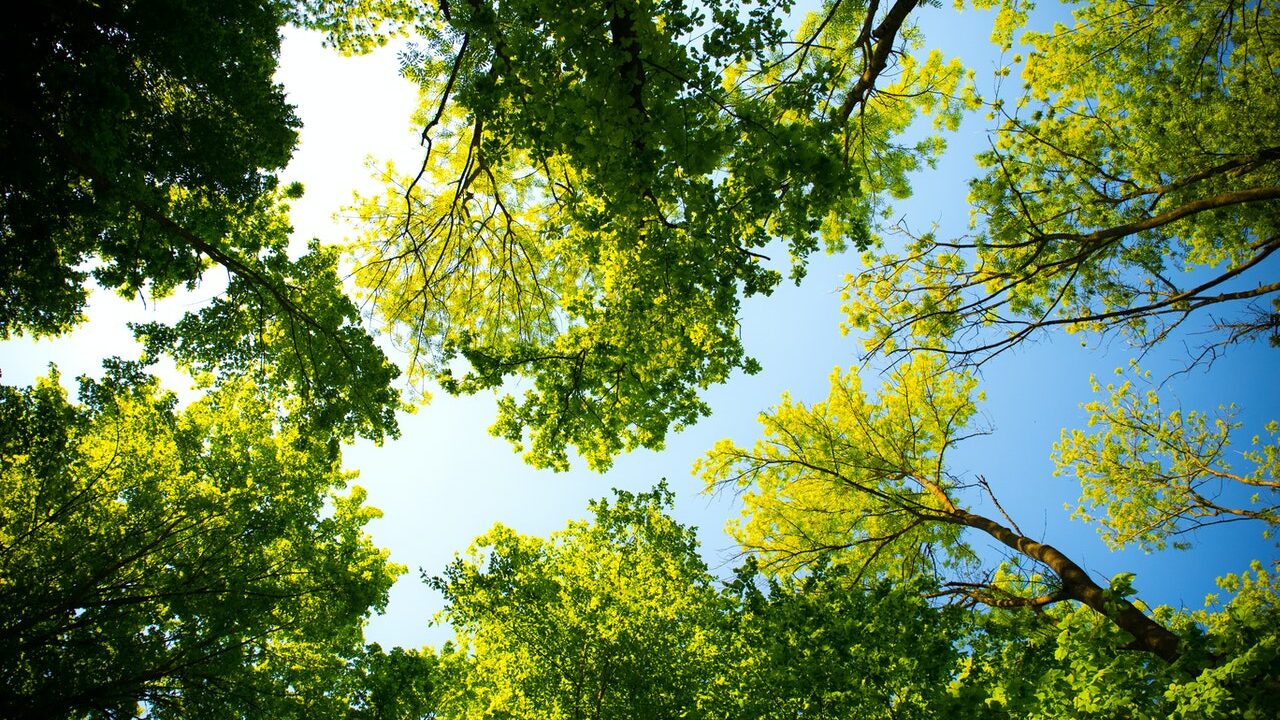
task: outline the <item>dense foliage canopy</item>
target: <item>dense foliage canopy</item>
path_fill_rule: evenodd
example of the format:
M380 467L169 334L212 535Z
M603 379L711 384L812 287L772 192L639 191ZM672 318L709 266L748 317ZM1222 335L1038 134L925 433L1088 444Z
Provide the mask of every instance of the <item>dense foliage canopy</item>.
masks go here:
M234 245L221 241L239 208L262 197L276 185L274 173L288 162L296 137L298 121L273 78L282 16L280 3L153 1L129 3L50 2L13 16L2 31L7 57L2 70L3 183L3 304L0 308L0 333L56 334L79 321L87 295L85 261L99 260L91 275L102 285L131 294L147 289L158 297L200 276L207 245L227 253L254 253L262 247L259 237L243 234Z
M283 423L276 410L280 397L258 389L246 378L227 382L184 409L132 364L116 364L102 381L82 380L79 405L69 401L56 373L31 388L2 390L0 430L0 713L7 717L132 717L144 702L151 716L166 718L224 717L228 714L303 717L314 696L300 692L304 680L331 689L338 671L363 653L362 625L369 612L383 608L392 582L405 569L390 562L362 528L378 511L362 506L363 490L341 491L347 482L325 442L313 439L307 425Z
M592 503L593 518L542 539L497 526L439 576L428 580L446 594L445 618L457 631L457 645L447 644L439 655L437 718L603 718L846 718L1268 717L1280 708L1276 696L1280 643L1273 628L1280 615L1277 569L1257 565L1246 575L1225 577L1222 587L1236 594L1230 603L1194 613L1161 609L1157 617L1174 631L1186 655L1173 664L1125 645L1131 637L1089 606L994 603L986 612L930 600L950 591L927 577L868 579L865 570L815 561L803 575L762 575L750 560L717 592L696 550L691 531L670 519L671 495L662 485L651 492ZM1128 591L1114 582L1107 602L1123 604ZM1004 571L1002 581L1025 591L1028 580Z
M441 658L461 666L438 710L446 717L485 717L497 711L523 717L570 718L641 718L678 717L694 708L720 660L710 628L715 624L716 593L691 531L673 522L666 514L673 497L663 487L650 494L620 493L615 502L601 501L593 505L594 521L573 523L546 539L524 537L497 525L430 583L445 595L444 617L458 630L458 644Z
M670 519L672 494L662 484L649 493L616 492L615 500L594 502L590 522L576 522L545 539L520 536L498 525L431 583L444 592L448 606L442 614L458 632L458 645L445 647L440 664L453 670L436 711L441 718L479 718L499 714L534 718L767 718L922 717L951 704L947 682L959 659L960 614L928 605L913 589L882 584L869 591L850 583L842 573L821 571L797 583L763 579L748 564L724 590L717 590L698 551L693 531Z
M847 309L850 327L868 331L867 346L873 351L927 347L945 350L961 361L981 361L1051 326L1064 326L1071 331L1121 329L1132 341L1151 348L1194 314L1198 331L1212 330L1193 360L1212 358L1226 346L1265 337L1275 344L1280 323L1280 289L1267 258L1280 247L1277 223L1280 212L1280 93L1280 16L1265 2L1091 0L1077 3L1072 24L1021 36L1025 48L1002 73L1021 67L1022 92L994 101L991 113L999 122L990 150L977 158L985 173L970 184L973 235L951 240L928 233L866 256L869 270L850 277Z
M398 394L390 385L398 374L362 327L358 311L341 289L334 250L316 248L302 258L290 258L286 201L302 194L301 185L278 188L276 174L293 155L298 121L273 78L287 6L279 1L150 0L128 3L50 2L14 16L0 32L9 57L0 69L0 152L6 157L0 179L0 335L58 335L80 322L92 283L128 296L163 298L181 286L195 287L213 262L233 278L223 299L188 317L175 328L151 326L139 330L151 352L171 352L180 363L230 374L244 373L250 364L306 402L306 410L340 438L358 434L377 439L395 431Z
M606 469L617 453L639 447L660 448L669 428L686 426L709 412L699 391L759 366L743 350L738 324L740 297L770 293L782 277L762 253L773 246L790 253L792 277L803 277L806 258L822 244L829 250L866 246L869 219L884 193L906 194L906 174L931 159L941 146L933 137L909 148L895 141L921 110L951 125L972 99L963 69L934 52L919 58L899 52L917 39L906 18L915 0L902 0L890 8L835 2L806 19L792 42L783 26L782 4L728 3L708 10L683 1L554 4L505 0L495 3L442 3L438 12L419 8L411 24L420 36L402 57L405 74L421 85L422 165L407 172L388 166L384 196L367 198L356 208L363 222L356 279L379 317L408 350L410 376L433 378L451 393L497 388L513 374L533 380L523 397L505 396L493 431L522 448L533 465L566 469L571 446L595 469ZM359 40L338 34L339 44L359 47ZM875 83L892 64L892 77Z
M551 3L528 0L147 0L117 4L56 0L13 15L0 31L11 58L0 69L0 337L61 335L80 323L93 286L151 300L226 275L217 297L175 322L134 325L140 360L111 359L71 397L56 370L27 387L0 385L0 714L9 717L589 718L1274 717L1280 714L1280 565L1271 557L1229 568L1203 611L1151 606L1137 596L1133 572L1097 578L1068 546L1021 528L989 481L1002 467L957 468L955 447L986 428L978 366L1059 325L1090 343L1116 330L1150 357L1194 319L1210 332L1191 364L1277 333L1276 220L1280 215L1280 31L1275 8L1259 0L1078 0L1071 23L1027 32L1029 4L983 0L1005 61L996 94L980 98L972 71L928 46L918 19L947 11L916 0L831 0L794 14L790 0L741 0L709 7L681 0ZM362 635L402 568L366 532L377 513L341 466L342 443L396 434L401 392L500 393L494 428L536 468L569 469L575 452L595 471L708 415L706 388L759 368L741 339L743 298L770 294L787 274L798 283L818 250L862 252L844 290L845 327L864 340L864 365L833 372L825 401L785 398L762 414L760 440L718 442L697 465L708 489L735 492L744 513L729 529L741 547L739 567L717 579L664 486L592 502L591 517L541 539L498 524L426 583L443 595L455 640L439 649L380 648ZM1275 422L1247 428L1234 405L1184 411L1135 363L1084 407L1089 427L1065 430L1051 452L1058 474L1080 480L1075 518L1094 524L1110 548L1185 549L1194 531L1232 521L1269 536L1280 522L1280 433ZM276 179L295 149L299 122L275 78L282 26L321 29L331 45L356 54L405 37L400 68L419 88L420 165L379 170L384 190L355 200L356 236L345 248L290 238L289 205L303 190ZM971 234L895 232L887 209L943 152L943 133L982 109L995 125L970 190ZM147 372L166 356L195 379L185 405ZM403 353L397 368L374 338L381 332ZM873 391L867 368L887 368Z

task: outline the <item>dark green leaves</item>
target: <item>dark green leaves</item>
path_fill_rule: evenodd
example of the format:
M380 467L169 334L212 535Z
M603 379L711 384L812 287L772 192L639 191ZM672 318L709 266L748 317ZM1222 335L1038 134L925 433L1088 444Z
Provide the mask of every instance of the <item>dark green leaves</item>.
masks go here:
M0 335L58 333L79 321L89 273L103 285L129 295L146 290L158 297L198 277L203 265L199 249L149 215L154 210L214 244L222 239L223 215L238 204L256 199L275 185L275 173L291 156L298 121L273 80L282 12L277 3L145 1L123 5L74 2L43 4L6 22L2 40L11 53L2 75L0 152L6 159L1 176L0 230L5 250L0 256Z
M163 352L197 373L213 373L219 382L247 375L289 398L289 412L304 417L315 431L348 441L357 434L379 440L386 434L397 434L395 414L400 405L398 394L390 385L399 373L364 331L358 311L342 290L336 267L338 251L313 243L306 255L292 261L278 248L265 257L253 276L233 276L227 291L198 312L188 314L173 327L150 323L134 328L152 358Z

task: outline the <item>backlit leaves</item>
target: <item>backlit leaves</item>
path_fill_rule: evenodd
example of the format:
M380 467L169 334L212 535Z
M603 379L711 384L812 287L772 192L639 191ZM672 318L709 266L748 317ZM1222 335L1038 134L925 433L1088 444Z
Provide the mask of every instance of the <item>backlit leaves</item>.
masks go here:
M737 487L742 493L744 518L729 529L742 546L759 554L766 565L789 569L831 554L872 577L909 577L943 563L960 562L969 555L956 527L937 522L947 510L946 492L956 484L948 474L944 459L950 446L972 432L966 428L975 411L973 378L944 371L938 358L921 355L894 371L876 397L868 396L855 373L834 372L829 399L809 406L786 399L760 417L764 435L752 449L740 448L728 440L718 443L696 467L710 488Z
M868 351L945 348L962 360L980 362L1046 327L1061 325L1069 331L1120 329L1136 343L1151 347L1198 310L1225 303L1204 358L1230 343L1275 334L1275 283L1259 273L1264 260L1280 246L1275 223L1280 159L1277 134L1277 16L1255 4L1100 1L1079 4L1073 25L1023 36L1030 50L1022 63L1023 95L993 104L992 118L1000 122L990 151L978 156L986 174L970 183L974 235L960 239L912 238L902 252L874 254L869 270L850 280L847 308L850 327L871 332Z
M662 447L667 431L693 423L708 412L699 392L737 372L757 369L738 338L739 298L771 292L783 275L764 251L779 242L791 256L791 275L798 280L812 251L866 245L879 194L907 195L906 175L936 155L942 144L934 137L909 148L893 141L923 111L950 128L973 99L964 70L934 53L919 61L902 51L920 42L908 19L913 1L886 8L833 2L804 21L793 43L784 43L782 6L746 4L707 11L670 1L562 6L519 1L443 6L417 27L423 37L403 55L404 72L422 86L423 166L410 174L386 169L387 194L361 200L357 279L387 327L410 353L409 379L437 381L450 393L500 388L507 377L528 377L533 387L502 399L493 432L512 441L533 465L566 469L571 446L595 469L606 469L616 454L638 447Z
M1280 448L1275 421L1267 425L1266 436L1253 436L1250 449L1240 452L1228 448L1241 427L1234 407L1224 407L1216 414L1163 408L1158 393L1147 385L1147 376L1134 366L1125 381L1103 387L1094 379L1094 393L1106 393L1108 399L1091 401L1082 407L1089 413L1088 430L1063 431L1061 441L1055 445L1055 462L1081 480L1082 494L1075 516L1098 523L1101 536L1115 549L1135 542L1148 550L1161 549L1173 538L1175 547L1186 543L1175 538L1198 527L1242 520L1259 520L1271 533L1280 522L1280 480Z
M362 625L369 612L383 608L392 581L401 572L361 529L380 513L363 505L364 490L342 491L349 476L338 469L327 443L310 438L305 425L281 422L275 408L279 400L244 378L225 381L205 397L179 412L173 399L131 364L117 364L102 382L83 381L83 406L68 402L55 374L29 390L3 389L0 447L0 549L4 715L15 717L80 717L91 710L131 717L144 701L156 717L223 717L278 700L296 710L303 706L279 665L326 676L316 693L329 692L337 671L363 647Z

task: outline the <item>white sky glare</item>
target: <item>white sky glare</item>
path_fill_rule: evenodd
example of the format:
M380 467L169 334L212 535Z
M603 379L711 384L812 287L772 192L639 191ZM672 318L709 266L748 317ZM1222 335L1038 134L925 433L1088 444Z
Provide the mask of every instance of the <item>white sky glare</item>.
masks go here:
M839 289L845 273L857 269L853 253L814 259L803 288L784 284L770 297L744 302L742 332L749 351L766 369L754 377L740 376L705 393L715 413L688 431L670 437L663 452L641 451L620 458L609 474L538 472L524 465L506 443L486 433L494 415L494 397L452 398L440 393L415 415L401 417L402 437L379 448L364 442L347 449L345 466L361 471L358 481L385 516L369 526L375 541L411 569L394 588L388 614L370 623L369 638L386 646L438 645L450 636L446 629L426 627L440 600L419 581L418 567L432 575L496 521L523 533L543 535L586 513L587 499L607 495L611 487L643 491L665 476L677 495L676 519L699 527L708 563L722 575L735 563L733 546L721 528L739 509L733 497L702 497L700 482L689 474L693 462L723 436L748 445L758 436L757 413L777 402L784 390L807 403L825 398L831 369L857 363L857 339L840 337ZM1198 607L1216 575L1244 570L1249 560L1275 555L1256 527L1218 527L1198 534L1196 551L1153 555L1108 553L1089 525L1069 522L1063 506L1079 493L1073 479L1051 477L1050 447L1063 427L1083 424L1078 404L1088 399L1089 374L1104 376L1126 363L1131 351L1120 342L1082 349L1077 338L1060 337L1010 352L984 368L983 387L989 399L983 408L994 434L968 442L954 457L956 471L985 475L1024 530L1055 544L1101 578L1134 569L1140 597L1149 602ZM378 192L367 159L409 166L421 161L417 129L409 125L417 100L415 86L401 78L394 47L361 57L345 57L322 47L318 33L287 31L278 76L304 123L300 146L282 179L303 182L307 193L292 205L296 245L314 237L341 244L355 231L334 216L351 201L353 189ZM56 341L14 340L0 344L0 366L7 384L29 384L54 361L67 381L79 374L99 375L101 357L138 355L124 320L171 319L219 290L219 280L212 276L197 291L146 306L97 291L87 312L92 321ZM1210 371L1184 375L1169 386L1188 406L1208 410L1230 400L1245 404L1246 438L1268 418L1280 417L1280 395L1274 382L1275 350L1247 346L1234 349ZM985 125L979 117L966 123L951 141L953 152L934 170L916 179L916 197L897 211L918 228L936 222L960 235L968 225L965 179L973 172L972 153L985 145ZM964 54L984 84L995 61L988 48L989 15L967 11L958 18L948 2L944 9L923 8L928 44ZM188 382L171 369L162 376L171 389L183 389Z

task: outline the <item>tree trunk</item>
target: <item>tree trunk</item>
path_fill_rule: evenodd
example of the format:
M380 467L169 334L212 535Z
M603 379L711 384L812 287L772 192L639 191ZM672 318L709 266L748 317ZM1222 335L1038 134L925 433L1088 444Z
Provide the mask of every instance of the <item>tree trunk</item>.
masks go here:
M980 530L1027 557L1043 563L1058 576L1066 596L1082 603L1110 620L1118 627L1135 637L1134 647L1151 652L1171 664L1180 657L1179 638L1166 628L1153 620L1123 597L1107 596L1107 591L1092 580L1082 568L1055 547L1035 541L986 517L958 509L951 513L960 524Z

